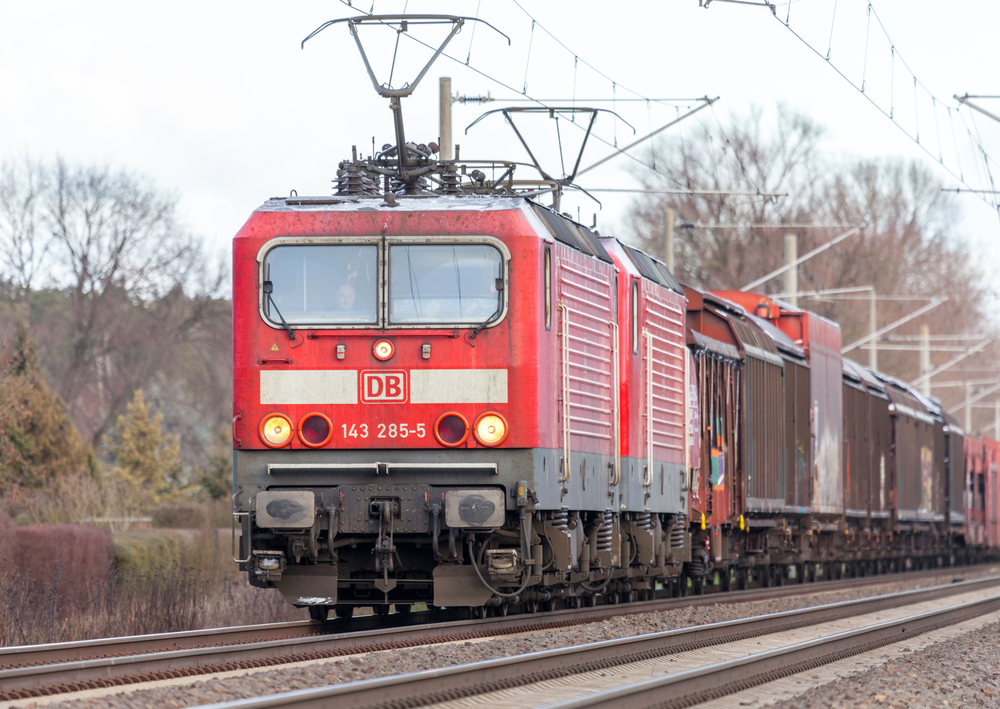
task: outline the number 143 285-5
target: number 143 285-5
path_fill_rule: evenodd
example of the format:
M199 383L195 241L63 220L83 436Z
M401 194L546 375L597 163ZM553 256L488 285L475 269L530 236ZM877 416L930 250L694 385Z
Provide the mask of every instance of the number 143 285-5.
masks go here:
M407 438L412 435L423 439L426 435L426 425L422 423L413 424L403 423L392 423L388 424L380 423L374 425L375 437L380 438ZM343 438L368 438L370 434L369 424L351 424L341 423Z

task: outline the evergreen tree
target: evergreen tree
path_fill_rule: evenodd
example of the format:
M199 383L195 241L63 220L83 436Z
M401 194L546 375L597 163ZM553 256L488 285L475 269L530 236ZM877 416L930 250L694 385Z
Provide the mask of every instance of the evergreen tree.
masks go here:
M48 487L57 477L90 469L90 451L83 443L60 398L48 388L41 374L34 340L26 322L20 321L17 328L16 351L9 359L0 387L0 479L4 484L35 488Z
M137 389L124 415L119 416L112 440L107 448L116 463L111 473L120 482L132 488L134 493L141 495L148 506L165 500L179 489L182 469L179 438L162 431L163 414L152 415L141 389Z

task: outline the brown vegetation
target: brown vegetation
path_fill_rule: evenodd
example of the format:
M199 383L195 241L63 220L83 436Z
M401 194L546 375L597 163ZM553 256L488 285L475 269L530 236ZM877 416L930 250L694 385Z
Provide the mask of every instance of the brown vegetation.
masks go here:
M175 505L163 505L154 509L152 516L152 523L154 528L182 529L200 529L209 527L209 518L205 505L189 504L179 504Z
M115 536L112 558L110 535L100 530L49 527L45 529L12 528L24 543L25 564L0 576L0 645L19 645L183 630L306 618L306 614L287 605L277 592L251 588L228 556L229 533L207 528L184 533L159 531L133 532ZM39 553L54 544L63 549L87 539L88 552L59 554ZM11 537L0 516L0 540ZM99 541L100 534L107 535L106 544ZM92 561L90 570L80 566Z

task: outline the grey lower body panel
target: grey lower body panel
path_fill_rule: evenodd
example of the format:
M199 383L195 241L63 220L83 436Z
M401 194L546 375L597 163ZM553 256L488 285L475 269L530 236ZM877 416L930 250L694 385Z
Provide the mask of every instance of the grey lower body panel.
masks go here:
M478 448L453 450L260 450L234 452L234 489L236 509L247 512L250 499L260 491L272 488L306 488L345 485L379 485L498 486L510 491L521 481L525 481L537 500L535 510L569 510L657 512L675 514L687 512L687 496L683 466L658 462L654 464L653 485L643 485L646 461L627 458L621 460L621 482L612 486L613 457L573 451L568 475L562 469L562 449L496 449ZM508 496L508 510L515 506Z
M612 457L573 452L569 470L562 463L562 449L473 449L453 450L284 450L236 451L234 458L234 506L242 522L241 557L253 585L278 588L288 602L298 606L374 605L424 603L448 606L478 606L491 601L498 587L518 588L522 582L571 594L587 588L651 588L651 578L677 572L687 557L687 479L681 466L658 463L650 476L643 461L625 458L616 485Z

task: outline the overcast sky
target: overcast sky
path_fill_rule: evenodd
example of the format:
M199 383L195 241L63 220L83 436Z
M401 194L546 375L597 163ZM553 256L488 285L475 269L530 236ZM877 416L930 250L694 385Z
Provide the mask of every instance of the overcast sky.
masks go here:
M775 7L780 21L766 8L715 1L705 10L694 0L626 3L513 0L435 2L375 0L375 13L453 13L481 17L511 38L511 46L490 27L467 25L446 50L461 62L440 58L404 106L408 139L424 142L436 139L438 76L451 76L457 95L491 94L497 102L454 106L455 139L464 158L523 158L501 118L493 116L463 135L464 128L484 111L525 95L540 99L683 98L671 104L622 102L593 104L616 111L642 136L698 104L688 99L720 96L720 102L663 134L729 122L730 114L747 114L753 104L771 112L780 101L811 116L828 128L823 148L833 157L881 156L923 160L948 187L964 186L834 70L842 70L887 112L973 188L993 190L967 134L972 130L992 160L1000 160L1000 123L966 110L948 115L955 94L1000 95L1000 2L979 0L947 4L929 0L873 0L873 17L862 0L798 0ZM0 0L0 160L26 156L124 168L153 177L162 188L178 195L185 223L220 254L254 208L271 195L329 194L336 167L356 143L363 153L394 139L388 102L375 94L345 25L334 25L300 48L300 41L324 21L359 14L341 2L84 3ZM995 272L999 264L1000 222L995 209L971 194L957 197L965 217L954 233L971 244ZM589 222L596 211L602 232L615 232L631 196L602 194L603 210L586 198L571 198L563 208ZM622 156L579 180L593 188L634 186L643 166ZM625 123L602 117L582 163L584 167L612 152L601 140L623 146L635 138ZM414 77L427 51L405 38L399 46L393 81ZM375 31L368 46L382 81L391 66L393 41ZM439 28L410 32L433 44ZM983 100L979 104L1000 115L1000 100ZM558 161L558 152L543 147L542 158ZM793 34L793 29L818 49L820 57ZM896 47L894 54L879 25L879 19ZM366 12L374 5L369 1L354 4ZM568 146L574 131L562 132Z

